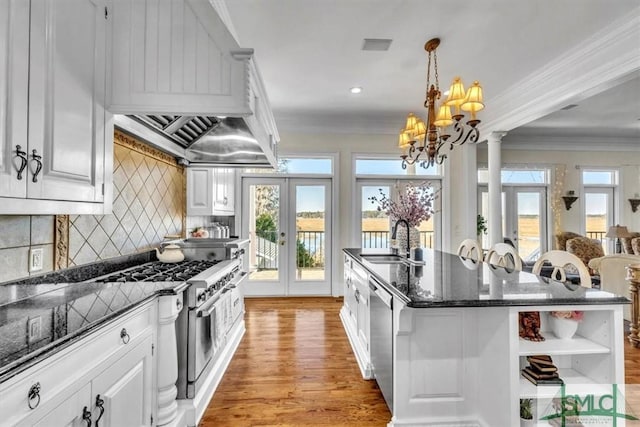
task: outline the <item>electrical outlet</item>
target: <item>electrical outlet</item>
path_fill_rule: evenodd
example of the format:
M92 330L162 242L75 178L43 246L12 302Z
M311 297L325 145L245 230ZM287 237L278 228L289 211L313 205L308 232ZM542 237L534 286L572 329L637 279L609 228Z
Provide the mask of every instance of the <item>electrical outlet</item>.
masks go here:
M41 316L37 316L28 320L28 343L30 344L40 339L41 337Z
M39 271L43 269L43 248L31 248L29 254L29 271L32 272Z

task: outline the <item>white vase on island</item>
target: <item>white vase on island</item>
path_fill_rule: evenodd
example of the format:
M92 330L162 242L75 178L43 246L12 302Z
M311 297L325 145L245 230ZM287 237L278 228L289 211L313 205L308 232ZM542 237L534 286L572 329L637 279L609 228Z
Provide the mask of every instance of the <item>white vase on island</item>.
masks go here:
M577 330L578 326L578 322L574 320L563 318L558 318L553 316L549 316L552 331L556 337L563 340L567 340L573 338Z

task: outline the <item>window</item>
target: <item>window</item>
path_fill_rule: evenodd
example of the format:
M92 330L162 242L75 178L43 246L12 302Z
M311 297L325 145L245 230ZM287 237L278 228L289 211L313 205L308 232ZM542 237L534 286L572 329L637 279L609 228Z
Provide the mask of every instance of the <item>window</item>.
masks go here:
M378 210L379 205L371 200L372 196L378 199L383 195L387 198L397 200L397 192L406 191L408 180L372 180L360 179L358 184L360 215L359 227L360 235L360 243L362 248L389 248L390 239L393 222L389 216L383 211ZM417 226L419 233L420 247L434 248L436 244L435 239L437 216L433 215L427 220L422 222ZM430 191L438 191L440 180L430 182ZM434 208L437 212L439 200L436 199Z
M617 191L618 173L616 170L589 169L584 169L581 174L584 198L583 227L586 236L590 238L600 240L606 249L609 243L605 238L605 235L609 227L615 223L615 199Z
M360 158L356 159L355 164L356 175L384 175L388 176L393 175L431 176L439 174L439 167L434 165L426 169L425 169L418 165L409 165L406 170L402 168L402 162L399 157L397 158L380 158L376 159L368 158Z
M521 169L503 169L501 172L501 182L504 184L544 184L548 183L548 171L544 169L533 169L529 170ZM488 169L478 169L478 183L488 183Z
M278 158L277 170L267 168L245 169L243 172L253 174L279 174L302 175L333 175L333 157L298 157L292 156L282 157Z

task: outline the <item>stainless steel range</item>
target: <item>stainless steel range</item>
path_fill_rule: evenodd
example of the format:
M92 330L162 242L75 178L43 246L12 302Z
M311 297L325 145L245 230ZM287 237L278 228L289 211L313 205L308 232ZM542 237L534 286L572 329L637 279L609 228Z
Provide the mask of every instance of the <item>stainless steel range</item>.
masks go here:
M246 277L243 260L245 249L245 241L231 240L204 239L194 242L189 240L179 243L186 258L194 262L216 262L213 267L187 280L190 285L185 294L185 306L176 323L178 344L178 399L192 399L197 395L225 346L228 335L241 320L244 310L243 296L239 286Z
M196 251L185 250L186 260L176 263L164 263L157 261L147 263L101 277L94 280L100 282L154 282L177 281L190 283L183 296L184 306L176 322L176 331L178 350L178 379L176 383L178 399L190 399L195 397L202 383L213 366L220 350L225 346L227 334L241 321L244 310L243 296L239 286L247 274L242 267L242 252L237 246L231 251L216 252L216 256L212 256L210 245L202 246Z

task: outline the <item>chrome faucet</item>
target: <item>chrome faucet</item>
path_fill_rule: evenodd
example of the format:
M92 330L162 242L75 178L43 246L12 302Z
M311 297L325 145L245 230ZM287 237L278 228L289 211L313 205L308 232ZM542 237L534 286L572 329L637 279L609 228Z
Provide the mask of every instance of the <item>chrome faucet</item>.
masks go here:
M393 229L393 232L391 237L392 239L396 239L397 229L398 231L398 225L403 222L406 226L407 230L407 238L406 257L409 258L410 256L410 227L408 221L403 219L398 219Z

